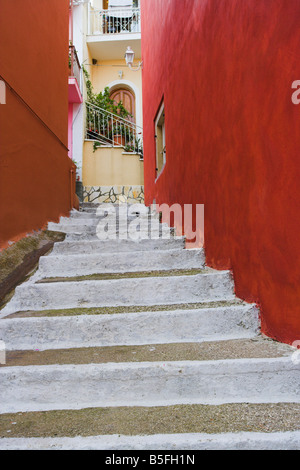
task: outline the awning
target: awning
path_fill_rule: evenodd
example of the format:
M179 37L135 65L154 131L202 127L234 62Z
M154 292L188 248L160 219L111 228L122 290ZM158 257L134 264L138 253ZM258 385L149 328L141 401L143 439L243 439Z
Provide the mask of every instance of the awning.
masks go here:
M108 15L113 17L122 18L128 18L132 16L133 14L133 0L109 0L108 11Z
M133 7L133 0L109 0L109 8L120 8Z

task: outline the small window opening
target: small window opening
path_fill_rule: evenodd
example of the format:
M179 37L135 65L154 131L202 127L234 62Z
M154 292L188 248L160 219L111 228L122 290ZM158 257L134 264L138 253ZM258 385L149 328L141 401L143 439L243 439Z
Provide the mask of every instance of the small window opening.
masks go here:
M158 178L162 171L165 165L166 161L166 150L165 127L165 117L164 104L162 104L158 113L157 117L155 121L155 128L156 150L156 178Z

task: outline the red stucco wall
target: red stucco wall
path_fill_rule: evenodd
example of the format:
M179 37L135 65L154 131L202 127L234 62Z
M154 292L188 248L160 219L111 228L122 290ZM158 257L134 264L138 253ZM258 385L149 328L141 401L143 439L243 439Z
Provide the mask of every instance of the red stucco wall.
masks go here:
M142 0L142 25L143 87L146 203L151 204L154 198L159 203L205 203L205 247L208 266L219 269L232 269L237 295L245 300L258 303L261 307L262 329L265 334L284 342L292 342L300 338L300 109L291 102L292 82L300 78L300 0ZM154 118L164 95L165 106L167 165L155 185Z
M14 240L33 230L42 228L48 220L58 220L59 215L68 214L72 204L72 192L74 192L74 181L71 190L71 162L67 155L68 91L68 46L69 0L0 0L0 74L45 123L49 128L48 130L41 122L7 86L6 105L0 105L0 247L4 247L8 240Z

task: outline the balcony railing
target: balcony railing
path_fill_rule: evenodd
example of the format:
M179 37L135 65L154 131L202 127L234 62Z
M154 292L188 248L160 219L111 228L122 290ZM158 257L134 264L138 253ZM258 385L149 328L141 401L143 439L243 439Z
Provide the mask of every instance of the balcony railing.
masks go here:
M75 46L71 45L69 47L69 76L71 77L75 77L77 81L79 87L81 90L81 68L76 51Z
M141 27L140 8L121 8L123 9L111 10L90 10L90 34L97 35L111 35L116 34L141 33Z
M138 154L143 158L143 129L134 123L97 106L87 102L86 105L86 139L97 141L99 145L119 147L123 147L125 151Z

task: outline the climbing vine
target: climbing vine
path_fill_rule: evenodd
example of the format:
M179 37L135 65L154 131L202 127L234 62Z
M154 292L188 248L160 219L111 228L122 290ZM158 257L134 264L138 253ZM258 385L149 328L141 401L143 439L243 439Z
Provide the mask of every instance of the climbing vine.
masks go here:
M86 81L86 88L87 92L88 102L101 108L104 110L120 116L125 119L133 116L124 108L122 101L116 103L110 98L110 94L109 87L105 87L104 92L95 93L91 82L90 77L86 69L83 66L83 73L85 77Z

